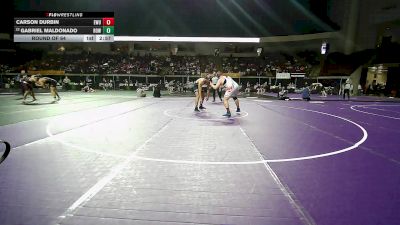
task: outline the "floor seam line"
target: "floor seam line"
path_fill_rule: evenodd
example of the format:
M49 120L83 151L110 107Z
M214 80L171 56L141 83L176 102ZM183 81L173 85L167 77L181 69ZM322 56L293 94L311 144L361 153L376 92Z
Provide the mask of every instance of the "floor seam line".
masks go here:
M290 204L297 214L298 214L299 218L304 224L309 225L316 225L315 221L298 201L295 196L293 192L290 191L288 187L284 185L277 175L269 165L268 163L264 161L264 166L267 171L272 177L275 182L288 200ZM256 146L252 140L247 134L241 126L239 126L240 130L241 130L243 135L247 137L252 147L261 160L265 160L265 159Z

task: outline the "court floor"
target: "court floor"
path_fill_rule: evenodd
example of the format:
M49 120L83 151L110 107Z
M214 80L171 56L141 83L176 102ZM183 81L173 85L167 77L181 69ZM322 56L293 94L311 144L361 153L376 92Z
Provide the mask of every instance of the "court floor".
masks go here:
M16 95L0 95L0 139L9 141L13 148L7 160L0 165L0 224L8 225L21 224L37 225L54 224L231 224L316 224L327 225L350 224L400 224L400 103L376 101L284 101L261 98L240 98L241 113L234 113L235 107L231 101L232 118L222 117L225 112L222 103L208 101L204 105L207 109L197 113L193 112L193 97L136 98L131 92L119 92L83 93L61 93L61 102L52 102L52 98L45 94L38 95L39 101L23 105Z

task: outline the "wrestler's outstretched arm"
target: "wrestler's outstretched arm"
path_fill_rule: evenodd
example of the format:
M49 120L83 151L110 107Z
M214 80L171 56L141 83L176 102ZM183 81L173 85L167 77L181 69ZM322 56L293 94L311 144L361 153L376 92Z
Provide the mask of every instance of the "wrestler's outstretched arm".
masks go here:
M210 86L214 89L218 89L221 85L222 87L222 85L224 81L224 77L220 77L216 85L215 85L210 82Z

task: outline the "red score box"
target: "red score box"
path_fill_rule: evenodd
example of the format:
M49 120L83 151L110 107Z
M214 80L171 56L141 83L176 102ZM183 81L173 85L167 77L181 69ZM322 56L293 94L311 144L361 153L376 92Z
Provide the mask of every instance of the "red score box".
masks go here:
M114 18L103 18L102 21L102 25L105 26L114 26Z

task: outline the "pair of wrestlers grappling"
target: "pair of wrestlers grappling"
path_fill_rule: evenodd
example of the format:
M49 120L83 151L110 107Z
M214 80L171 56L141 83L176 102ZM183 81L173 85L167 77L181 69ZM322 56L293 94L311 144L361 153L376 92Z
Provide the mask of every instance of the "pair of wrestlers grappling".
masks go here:
M48 87L50 90L52 96L53 96L54 100L59 100L61 99L58 93L56 88L57 86L57 81L51 78L46 77L42 77L39 75L32 75L31 77L25 76L21 79L22 84L23 96L23 100L25 101L28 94L32 96L34 102L35 101L37 100L34 93L33 88L34 85L45 88Z
M206 102L208 101L209 93L209 88L212 88L216 90L223 87L225 88L225 93L223 103L224 101L224 106L226 110L226 114L222 115L227 117L231 117L231 113L229 108L229 104L228 100L231 98L234 100L237 108L236 112L240 112L239 101L237 97L239 93L239 86L231 77L223 75L221 72L217 72L218 81L215 85L211 81L212 75L206 76L208 77L196 79L194 89L196 96L195 103L195 107L194 111L199 111L199 109L206 109L203 107L203 103L205 96L205 92L207 92Z

